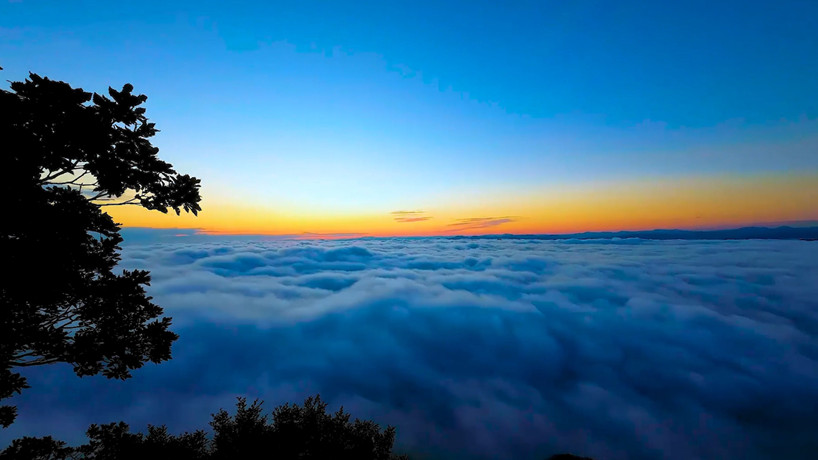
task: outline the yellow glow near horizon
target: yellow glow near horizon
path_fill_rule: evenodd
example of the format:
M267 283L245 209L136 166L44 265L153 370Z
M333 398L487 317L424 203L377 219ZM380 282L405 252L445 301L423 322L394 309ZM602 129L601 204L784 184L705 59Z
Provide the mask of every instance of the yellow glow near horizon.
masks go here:
M249 205L204 197L200 216L167 214L128 206L105 209L123 226L167 228L197 228L210 233L289 235L306 233L325 234L358 234L374 236L411 236L508 233L567 233L591 231L640 230L660 228L701 228L745 225L759 223L818 219L818 174L799 175L729 176L661 179L545 189L530 192L478 193L443 200L434 208L407 209L403 211L424 211L411 216L429 218L410 222L398 222L393 212L401 209L383 209L368 213L319 215L303 212L282 211L274 206Z

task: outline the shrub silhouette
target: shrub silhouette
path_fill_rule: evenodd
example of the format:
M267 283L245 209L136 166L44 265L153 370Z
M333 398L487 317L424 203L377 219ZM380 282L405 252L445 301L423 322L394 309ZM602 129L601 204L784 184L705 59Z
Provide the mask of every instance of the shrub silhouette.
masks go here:
M166 426L148 426L147 434L130 432L129 425L123 422L100 425L91 425L87 431L89 442L76 448L66 447L65 443L48 437L40 438L25 437L16 440L0 454L0 460L60 460L75 459L104 460L134 460L171 458L181 460L260 459L333 459L390 460L407 459L392 453L396 430L390 426L384 429L373 421L351 420L351 415L341 408L333 414L326 413L327 404L317 395L306 399L303 405L285 404L274 409L271 415L264 415L261 401L248 404L246 398L238 398L235 415L222 410L212 415L213 440L202 430L175 436L168 433Z
M244 458L263 449L265 445L276 446L276 450L282 458L320 459L338 457L383 460L391 458L391 451L395 436L395 427L388 427L382 431L378 425L372 421L350 420L350 415L341 408L334 414L327 414L326 409L327 405L319 396L306 398L303 406L286 404L275 409L272 414L272 423L268 423L268 417L261 415L261 406L257 401L248 407L245 399L239 399L236 415L232 418L223 410L214 415L211 425L216 433L214 439L216 458Z
M49 436L40 438L26 437L15 439L4 451L0 452L0 459L7 460L19 459L42 460L53 460L74 459L74 449L67 447L65 442L55 440Z

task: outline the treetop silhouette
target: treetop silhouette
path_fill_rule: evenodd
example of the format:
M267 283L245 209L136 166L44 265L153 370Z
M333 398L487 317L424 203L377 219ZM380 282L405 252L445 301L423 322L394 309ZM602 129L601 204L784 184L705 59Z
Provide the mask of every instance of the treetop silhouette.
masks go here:
M71 364L77 376L102 374L110 378L124 379L147 361L158 363L171 358L171 344L178 336L169 330L171 321L143 290L151 281L147 270L112 272L120 259L120 226L103 210L107 206L135 205L165 213L170 209L197 214L200 209L199 179L177 173L170 164L157 158L158 150L149 140L158 132L146 117L142 105L148 97L133 93L133 86L127 83L120 92L110 87L106 97L31 73L25 81L11 82L10 90L0 90L0 139L4 164L12 170L0 186L8 205L0 229L0 249L8 269L0 281L0 399L7 398L27 387L26 381L16 369L60 362ZM15 407L1 406L0 425L7 426L16 418Z
M276 407L270 415L264 415L261 402L257 400L248 405L245 398L239 398L234 416L222 409L211 417L212 439L202 430L175 435L169 434L165 426L148 426L147 434L131 432L128 424L122 422L90 426L86 433L90 442L78 447L68 447L66 443L49 437L38 438L26 437L14 440L11 445L0 453L0 460L58 460L78 458L98 460L140 460L148 458L170 458L182 460L257 459L263 458L315 460L332 459L381 460L407 460L406 456L392 454L396 428L390 426L384 429L371 420L350 419L351 415L341 408L333 414L326 412L327 404L317 395L306 399L303 405L287 404Z

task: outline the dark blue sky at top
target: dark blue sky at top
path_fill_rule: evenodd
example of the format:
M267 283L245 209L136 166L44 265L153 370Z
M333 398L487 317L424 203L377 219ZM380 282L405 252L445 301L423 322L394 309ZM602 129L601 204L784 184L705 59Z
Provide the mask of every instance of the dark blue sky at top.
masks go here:
M818 116L818 2L704 1L666 2L623 1L534 2L412 2L123 2L119 3L79 2L23 2L4 5L0 22L4 28L23 27L59 28L79 39L90 39L100 51L128 44L119 60L149 60L159 67L167 60L179 59L192 63L208 58L188 29L215 30L228 49L241 52L284 40L304 52L375 53L396 69L514 113L543 118L574 111L603 115L609 124L628 123L649 119L676 125L710 125L734 118L755 122ZM81 59L71 62L76 68L89 64ZM274 66L275 62L259 62L258 66Z

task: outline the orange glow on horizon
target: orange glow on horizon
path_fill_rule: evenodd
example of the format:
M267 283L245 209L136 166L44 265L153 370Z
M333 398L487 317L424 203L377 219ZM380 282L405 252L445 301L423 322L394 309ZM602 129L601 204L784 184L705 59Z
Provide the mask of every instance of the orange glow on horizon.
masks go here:
M204 198L200 216L167 214L126 206L107 210L122 226L165 228L193 228L209 234L242 234L287 235L324 238L362 236L434 236L512 233L519 234L559 234L592 231L643 230L662 228L684 229L734 227L759 223L810 220L818 220L818 174L772 176L683 178L541 190L535 192L498 194L476 193L441 201L437 207L396 213L397 209L387 209L365 214L314 215L307 213L286 213L271 206L256 206Z

